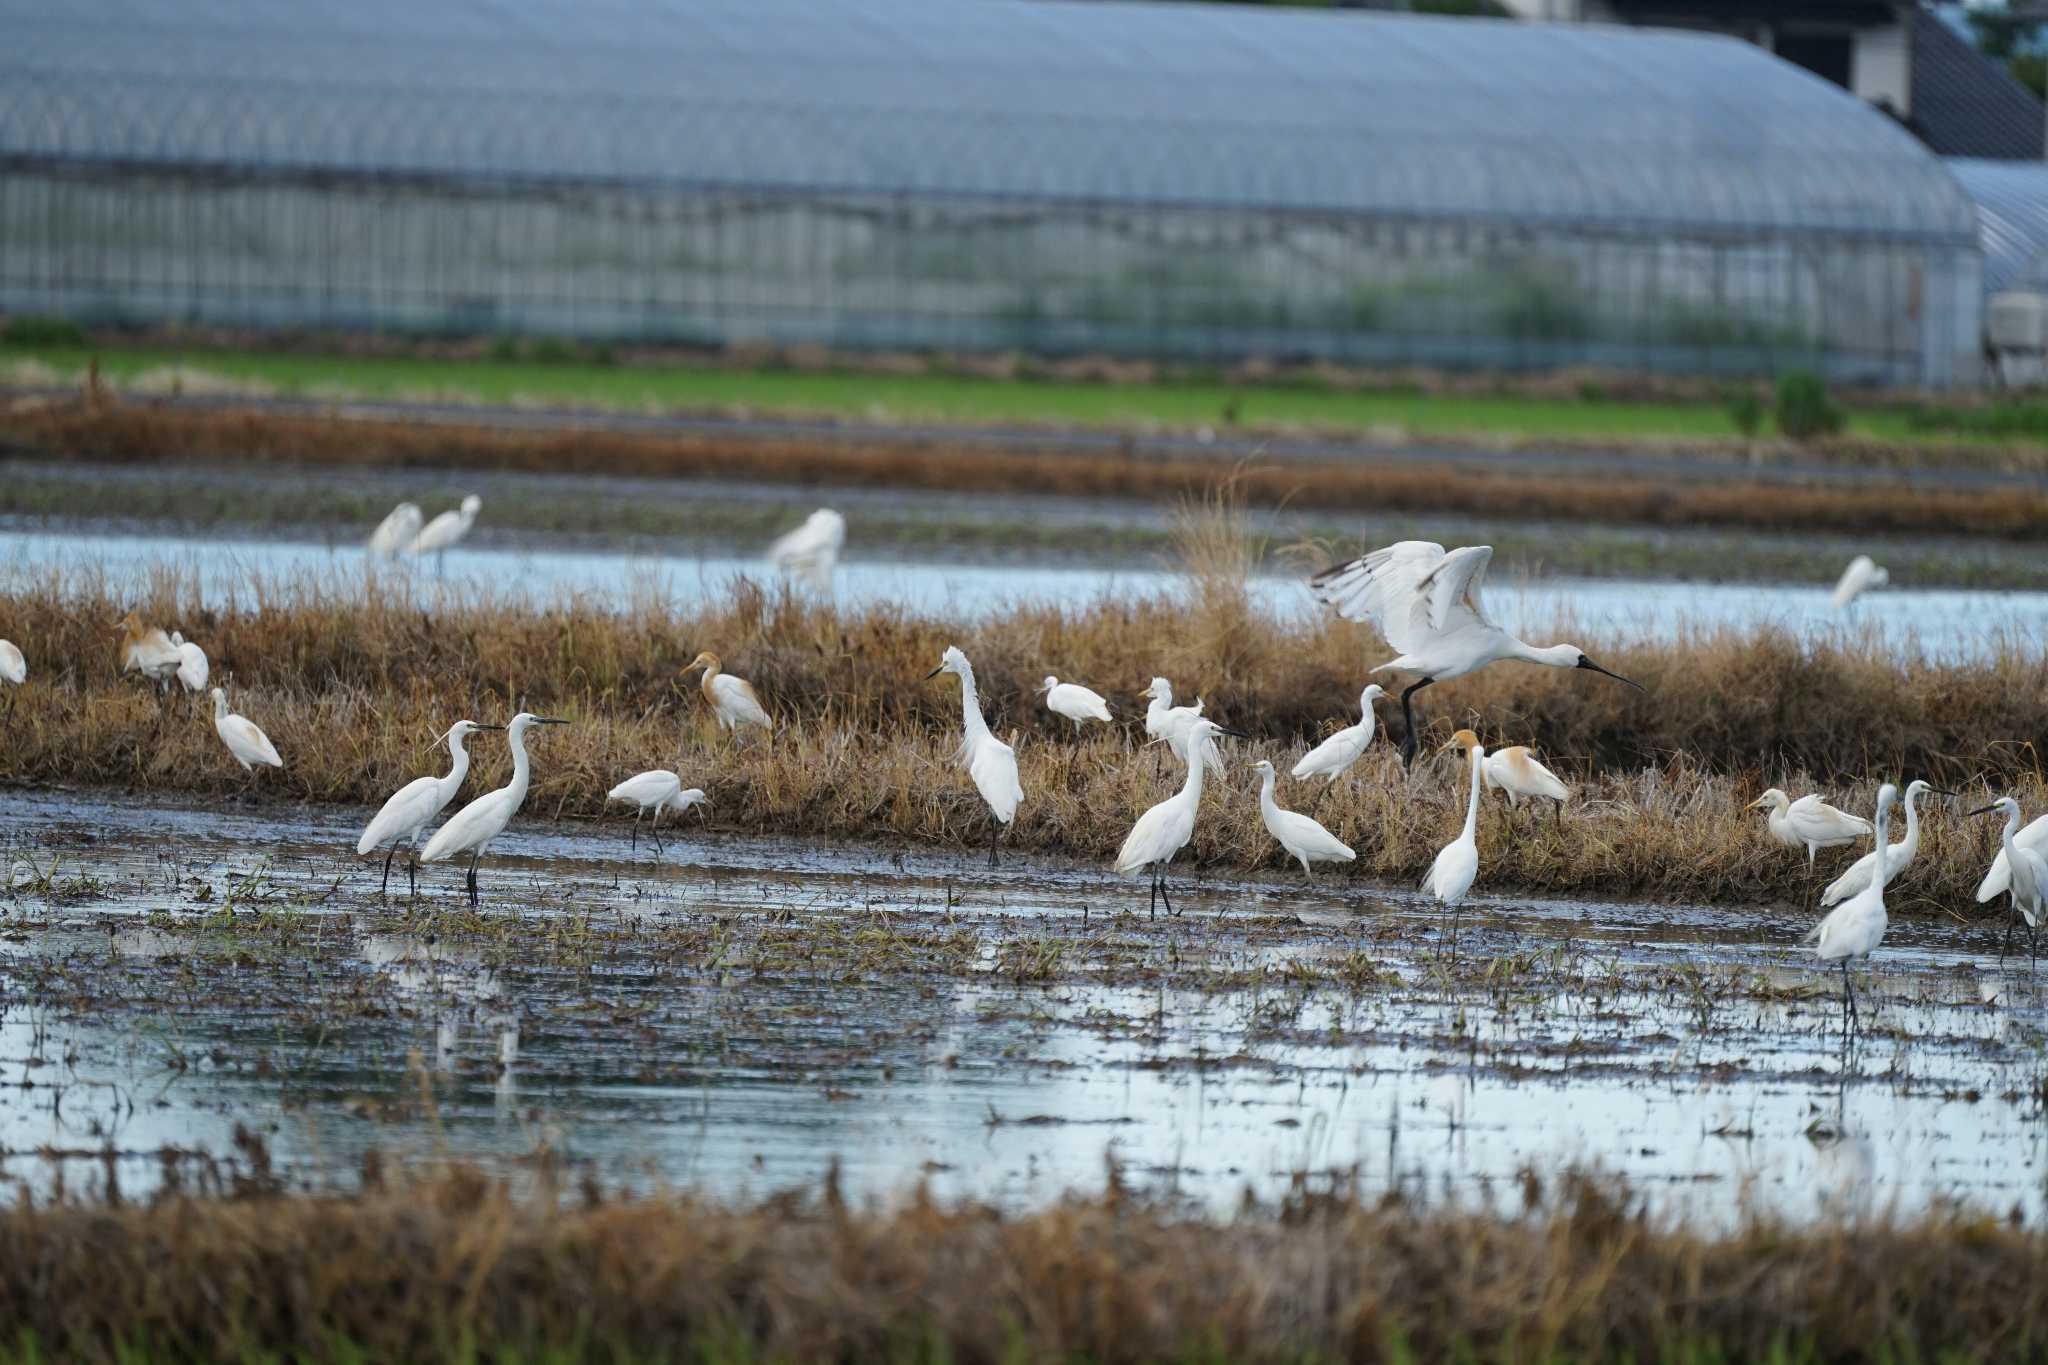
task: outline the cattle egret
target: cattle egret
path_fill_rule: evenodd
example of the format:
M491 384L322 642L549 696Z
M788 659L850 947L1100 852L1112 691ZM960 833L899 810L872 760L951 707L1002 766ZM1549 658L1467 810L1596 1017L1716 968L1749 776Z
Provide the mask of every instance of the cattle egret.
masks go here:
M820 593L831 593L836 562L844 543L846 528L844 516L830 509L819 509L811 514L802 525L778 538L769 548L767 557L778 570L800 580Z
M409 550L419 535L422 524L422 514L420 508L412 502L402 502L395 507L373 532L367 543L368 554L391 560Z
M1446 906L1458 907L1472 886L1478 869L1477 820L1485 756L1484 748L1474 740L1466 751L1471 772L1467 814L1460 836L1440 850L1421 885Z
M1369 745L1376 729L1376 718L1372 703L1385 692L1377 683L1366 686L1360 696L1361 719L1358 723L1338 731L1309 751L1292 769L1292 776L1299 780L1323 774L1331 785L1355 764Z
M705 670L699 686L723 730L735 732L743 725L753 725L772 730L772 723L750 683L724 672L718 654L707 651L701 653L678 675L684 677L697 668Z
M1875 564L1868 555L1858 555L1849 564L1838 581L1831 598L1832 605L1838 609L1845 608L1868 588L1885 586L1888 582L1888 570Z
M2019 842L2017 838L2022 816L2019 801L2009 796L1968 813L1974 816L2001 810L2007 817L2001 836L2001 855L2006 860L2008 889L2013 916L2025 919L2036 952L2038 944L2037 926L2048 914L2048 870L2048 861L2037 851ZM2001 949L2001 961L2010 943L2013 924L2009 918L2007 934Z
M1980 903L1989 902L2008 890L2010 885L2010 863L2002 847L1975 893L1975 900ZM2048 814L2043 814L2026 825L2013 839L2018 847L2031 850L2048 861Z
M1493 551L1490 546L1465 547L1448 553L1435 542L1405 541L1322 571L1310 580L1313 592L1347 620L1372 622L1399 656L1372 669L1374 673L1393 670L1421 675L1400 695L1407 729L1402 751L1404 764L1412 764L1419 740L1412 712L1412 695L1429 685L1463 676L1502 660L1595 671L1641 690L1641 686L1592 662L1575 644L1534 647L1507 633L1486 616L1479 596Z
M437 862L465 853L471 854L466 884L471 908L478 906L477 862L493 840L500 835L523 804L530 784L530 761L524 740L527 730L536 725L565 725L567 721L521 712L506 727L515 767L509 784L473 800L441 827L418 856L421 863Z
M436 563L445 568L445 552L463 538L474 525L481 507L481 497L471 494L462 499L459 511L447 511L438 515L421 528L409 546L409 553L417 557L433 554L440 556Z
M1865 888L1830 911L1808 938L1815 942L1815 955L1823 962L1841 961L1847 1023L1853 1027L1857 1014L1849 974L1849 961L1867 956L1880 944L1888 923L1883 891L1892 873L1888 859ZM1885 848L1887 839L1888 811L1899 795L1894 785L1886 782L1879 789L1874 833L1879 850Z
M283 763L274 746L265 733L246 717L230 712L224 691L216 686L211 694L215 704L215 727L222 741L231 753L251 775L253 781L256 764L282 768Z
M176 677L183 662L183 657L167 635L159 628L145 626L137 613L132 611L115 625L123 630L121 649L122 673L137 672L161 687Z
M19 685L25 682L27 674L25 658L21 650L11 641L0 639L0 681L12 685Z
M1906 787L1903 798L1906 827L1905 837L1885 850L1887 885L1895 882L1901 873L1916 857L1920 842L1920 826L1917 802L1920 795L1931 792L1941 795L1954 795L1934 787L1926 781L1916 779ZM1868 886L1876 868L1878 850L1874 849L1853 864L1823 891L1820 902L1822 907L1829 907L1860 893Z
M1176 757L1186 762L1190 753L1189 735L1196 722L1200 720L1204 704L1199 695L1194 706L1174 707L1171 683L1163 677L1153 677L1147 689L1138 694L1139 699L1150 699L1145 724L1146 734L1154 740L1163 740ZM1211 746L1205 750L1213 773L1220 778L1224 775L1221 760Z
M1142 871L1150 871L1152 896L1148 915L1156 917L1158 904L1163 900L1170 916L1175 914L1164 881L1166 867L1191 838L1202 793L1204 768L1214 765L1213 740L1218 735L1239 733L1225 729L1208 720L1196 718L1187 729L1187 777L1180 792L1151 807L1140 816L1120 848L1114 866L1118 873L1134 877Z
M1275 798L1276 775L1272 763L1261 759L1251 766L1261 774L1260 805L1263 824L1288 854L1302 864L1306 878L1312 876L1311 861L1353 861L1355 852L1315 820L1306 815L1281 808Z
M1002 827L1010 824L1023 797L1014 750L989 732L979 706L972 667L964 653L954 646L947 646L940 665L927 675L927 680L950 671L962 680L963 737L956 759L966 768L995 818L991 828L989 866L997 865L997 843Z
M1554 812L1560 821L1563 806L1571 794L1565 783L1537 760L1527 746L1512 746L1487 752L1482 768L1486 790L1500 790L1512 809L1518 809L1519 799L1540 797L1552 800ZM1479 743L1476 734L1468 729L1461 729L1452 737L1451 746L1465 752Z
M1113 719L1104 698L1092 690L1074 683L1060 683L1056 677L1048 675L1041 686L1047 709L1072 721L1076 734L1080 733L1086 721L1093 719L1108 723Z
M1781 789L1771 787L1745 809L1769 805L1768 825L1770 833L1778 842L1792 848L1806 848L1811 873L1817 849L1854 843L1872 834L1872 822L1834 808L1813 793L1792 802Z
M632 847L636 850L638 824L650 809L654 812L651 830L657 857L664 851L658 833L660 816L665 809L672 808L680 814L695 805L710 805L709 799L702 789L684 789L679 775L669 770L650 770L623 781L608 792L607 803L621 800L637 806L632 836Z
M180 662L175 675L189 693L198 693L206 690L210 672L209 660L203 648L185 639L179 632L173 631L170 636L170 640L180 656Z
M370 854L374 848L388 843L390 847L383 870L380 895L387 893L391 863L399 844L410 839L416 856L407 863L409 887L414 895L417 890L417 855L425 827L449 804L465 780L471 761L465 746L466 737L479 731L505 728L462 720L457 721L436 743L446 742L453 759L450 771L443 777L428 775L414 779L389 798L361 835L357 848L358 856Z

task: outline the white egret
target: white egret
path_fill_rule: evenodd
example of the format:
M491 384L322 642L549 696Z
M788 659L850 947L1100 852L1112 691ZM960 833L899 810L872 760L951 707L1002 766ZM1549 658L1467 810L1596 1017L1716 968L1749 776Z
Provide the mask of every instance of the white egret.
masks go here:
M1976 890L1975 901L1985 903L2008 891L2010 884L2010 863L2002 847ZM2029 823L2015 835L2014 842L2018 847L2032 850L2048 861L2048 812Z
M180 662L175 675L189 693L198 693L206 690L211 668L208 658L202 647L185 639L177 630L170 633L170 640L180 656Z
M25 658L20 648L10 641L0 638L0 681L12 685L19 685L25 682L27 675L27 668Z
M1306 878L1312 876L1311 861L1350 862L1356 853L1319 823L1305 814L1280 808L1275 798L1276 774L1273 766L1268 760L1259 760L1251 766L1261 775L1260 804L1262 820L1269 833L1280 843L1289 855L1301 863Z
M2019 842L2016 836L2020 828L2022 813L2018 800L2008 796L1968 813L1973 816L2001 810L2007 817L2001 836L2001 855L2006 859L2008 892L2014 917L2025 919L2036 951L2038 940L2037 929L2043 918L2048 916L2048 860L2038 851ZM2013 922L2009 918L2007 934L1999 955L2002 961L2010 944Z
M1502 791L1512 809L1518 809L1519 798L1546 798L1552 800L1555 817L1560 821L1563 807L1571 793L1564 782L1537 760L1528 746L1512 746L1487 752L1482 767L1485 789ZM1461 729L1452 737L1451 746L1465 752L1479 743L1476 733L1469 729Z
M1920 826L1917 800L1923 794L1955 795L1934 787L1924 780L1916 779L1906 787L1903 797L1906 831L1903 839L1885 850L1887 885L1893 883L1917 855L1920 842ZM1824 889L1820 901L1823 908L1832 906L1861 892L1868 886L1876 869L1878 850L1874 849L1859 859Z
M844 517L833 509L819 509L811 514L802 525L778 538L769 548L766 556L778 570L803 581L818 592L831 593L836 562L845 540L846 524Z
M1309 581L1314 592L1347 620L1372 622L1399 656L1370 670L1374 673L1397 670L1421 675L1400 694L1407 731L1402 748L1404 764L1411 764L1419 741L1412 711L1412 695L1435 683L1456 678L1503 660L1598 672L1643 691L1641 685L1597 665L1575 644L1534 647L1511 635L1487 617L1479 596L1493 551L1491 546L1464 547L1448 553L1436 543L1407 540L1324 570Z
M670 770L649 770L621 782L607 793L607 802L622 801L632 803L637 807L630 846L637 850L637 833L640 822L649 810L653 811L652 835L658 858L663 849L658 830L660 816L665 809L673 808L679 815L695 805L710 805L709 799L703 790L695 788L685 789L678 774Z
M1766 791L1745 809L1770 806L1767 824L1773 838L1791 848L1803 848L1808 852L1810 873L1818 848L1850 844L1869 836L1873 828L1870 821L1847 813L1823 801L1818 794L1810 794L1792 802L1783 790L1774 787Z
M1484 747L1475 741L1469 745L1470 788L1466 818L1460 836L1441 849L1421 885L1443 904L1454 908L1454 934L1456 921L1455 914L1475 881L1479 862L1477 842L1477 820L1485 756Z
M1339 730L1309 751L1292 769L1292 776L1300 780L1321 774L1332 784L1355 764L1369 745L1376 729L1376 718L1372 702L1385 693L1383 687L1375 682L1365 687L1360 696L1361 719L1358 723Z
M492 841L501 834L523 804L529 788L531 768L525 741L526 732L534 725L564 725L568 722L523 712L514 717L506 728L515 766L510 783L471 801L439 829L418 856L421 863L438 862L463 853L471 854L466 884L471 907L479 905L477 863Z
M1156 916L1158 904L1163 899L1170 916L1176 914L1166 890L1165 869L1191 839L1202 794L1204 769L1216 763L1212 739L1221 734L1238 734L1198 717L1187 728L1187 777L1179 793L1150 807L1139 818L1121 846L1115 862L1116 871L1129 877L1150 871L1152 895L1149 916Z
M1851 959L1867 957L1880 943L1887 927L1887 914L1883 892L1891 871L1888 859L1865 888L1833 909L1807 937L1814 942L1816 955L1822 962L1841 962L1847 1023L1853 1026L1857 1015L1848 969ZM1886 782L1879 789L1874 834L1880 850L1886 846L1889 809L1899 796L1895 785Z
M1204 708L1203 700L1198 696L1193 706L1174 707L1171 683L1165 677L1154 677L1146 689L1138 694L1139 699L1150 699L1145 724L1146 734L1154 740L1163 740L1178 759L1187 760L1191 751L1189 737ZM1221 760L1211 745L1205 752L1212 771L1219 778L1224 775Z
M399 503L375 529L367 543L368 554L390 560L409 550L418 536L422 525L422 513L417 504L408 501Z
M773 726L754 689L747 681L723 672L719 655L705 650L681 671L680 677L700 668L704 670L700 685L702 693L711 707L722 729L735 732L743 725L753 725L772 730Z
M215 706L215 725L218 735L233 757L254 777L256 764L283 768L282 759L264 731L244 716L230 712L223 688L215 687L211 693Z
M497 730L505 727L479 724L463 718L436 740L436 744L445 742L452 756L451 770L442 778L429 775L416 778L393 794L365 828L356 847L359 856L370 854L377 846L389 844L379 895L386 894L393 857L399 844L410 839L416 856L407 865L410 892L417 894L417 857L424 829L455 798L472 764L464 743L468 736L483 730Z
M444 511L421 527L408 548L408 552L417 558L433 553L438 556L437 565L445 569L445 552L463 538L474 525L481 508L481 498L474 494L463 497L459 511Z
M1868 588L1885 586L1888 582L1888 570L1875 564L1868 555L1857 555L1849 564L1838 581L1831 598L1832 605L1838 609L1845 608Z
M137 613L132 611L114 624L123 630L121 653L123 673L136 672L162 687L175 678L183 662L183 657L167 635L159 628L146 626Z
M962 680L963 736L957 759L968 772L993 815L989 860L991 868L997 865L997 843L1002 828L1011 823L1023 796L1015 753L1011 746L997 739L988 729L980 710L972 668L964 653L955 646L947 646L940 665L927 675L927 680L949 671Z
M1104 698L1092 690L1074 683L1061 683L1055 676L1047 675L1039 689L1044 693L1047 709L1072 721L1076 735L1080 733L1086 721L1093 719L1108 723L1113 719Z

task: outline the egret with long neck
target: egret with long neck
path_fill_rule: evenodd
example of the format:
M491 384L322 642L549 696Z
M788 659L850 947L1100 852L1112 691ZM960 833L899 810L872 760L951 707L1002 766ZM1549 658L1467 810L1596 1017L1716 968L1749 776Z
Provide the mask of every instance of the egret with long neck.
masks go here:
M1114 868L1123 875L1134 876L1141 871L1150 871L1153 888L1149 914L1155 916L1162 899L1170 916L1176 914L1166 890L1164 875L1166 866L1191 839L1202 794L1204 769L1213 761L1212 740L1222 734L1238 734L1205 719L1195 719L1188 732L1187 777L1179 793L1152 806L1141 815L1119 850Z
M2009 948L2015 920L2023 917L2030 931L2030 952L2038 953L2038 924L2048 909L2048 861L2035 850L2015 840L2022 822L2021 807L2016 799L2008 796L1968 813L1973 816L2002 811L2007 817L2001 835L2001 844L2009 871L2008 887L2012 912L2000 955L2001 962Z
M949 672L960 678L962 690L963 738L956 758L966 768L992 814L989 866L997 865L997 844L1002 828L1012 822L1023 796L1014 749L991 734L981 713L972 666L962 651L951 645L944 651L940 665L927 675L927 680Z
M358 856L370 853L374 848L388 842L390 846L384 866L380 895L388 892L389 875L397 847L409 837L416 853L407 866L410 892L417 894L417 854L424 829L454 798L465 780L472 763L465 742L468 736L483 730L497 730L505 727L481 725L466 719L456 721L438 742L445 741L452 755L451 769L444 777L422 776L405 785L387 801L363 832L358 844Z
M1841 962L1847 1027L1854 1028L1858 1018L1849 971L1850 960L1866 957L1880 944L1889 922L1883 892L1894 870L1888 858L1878 860L1870 885L1832 910L1811 935L1819 960ZM1896 786L1885 782L1878 793L1874 832L1877 850L1883 851L1887 846L1889 811L1899 795Z
M535 725L562 725L568 722L521 712L506 727L514 764L512 779L506 786L476 798L447 822L428 843L420 855L421 863L437 862L462 853L471 854L466 884L471 907L479 905L477 866L481 856L495 838L500 835L523 804L530 786L531 764L525 741L526 732Z

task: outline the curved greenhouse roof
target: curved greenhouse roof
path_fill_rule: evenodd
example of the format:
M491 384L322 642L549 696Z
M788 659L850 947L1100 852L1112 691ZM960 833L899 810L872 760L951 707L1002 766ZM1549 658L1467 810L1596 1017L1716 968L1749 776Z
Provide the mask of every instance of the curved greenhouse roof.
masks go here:
M1908 134L1858 100L1746 43L1700 35L1612 28L1180 5L999 0L572 0L373 0L319 7L227 0L168 7L142 0L0 0L0 156L252 169L1093 200L1543 221L1974 240L1975 214L1953 180Z
M1997 160L1952 159L1947 163L1976 205L1984 257L1984 287L1987 294L2015 288L2042 288L2048 285L2048 167L2040 163Z

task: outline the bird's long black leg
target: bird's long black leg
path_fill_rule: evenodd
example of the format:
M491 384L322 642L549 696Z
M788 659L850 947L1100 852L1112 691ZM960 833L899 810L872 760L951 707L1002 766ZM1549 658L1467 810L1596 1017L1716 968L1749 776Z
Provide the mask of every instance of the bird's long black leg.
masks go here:
M1001 827L1000 822L991 819L991 839L989 849L989 867L993 869L998 866L998 843Z
M1148 919L1156 919L1158 894L1160 885L1159 877L1156 869L1153 869L1150 881L1150 898L1148 906Z
M659 835L659 821L662 811L658 807L650 824L650 829L655 847L655 853L657 861L663 856L664 846Z
M1177 917L1178 913L1171 904L1165 877L1162 872L1159 884L1159 891L1161 899L1165 905L1169 917Z
M479 906L479 891L477 877L477 865L480 858L480 849L473 853L470 867L468 873L467 883L470 902L473 909Z
M417 849L415 848L407 866L410 897L417 899L417 874L419 865Z
M637 852L637 831L644 812L644 808L636 811L635 818L632 829L629 850L633 852Z
M2011 940L2015 924L2019 917L2017 906L2015 904L2010 907L2010 913L2008 919L2007 931L2002 941L1999 957L2000 964L2004 962Z
M382 882L380 886L380 896L388 894L388 884L392 862L396 849L396 840L394 840L384 865Z
M1412 762L1419 746L1419 738L1412 710L1412 698L1415 693L1433 684L1434 678L1424 677L1404 690L1401 697L1406 733L1402 749L1404 770L1412 768Z
M1848 1021L1853 1032L1859 1021L1854 996L1849 974L1849 958L1843 957L1842 965L1845 999Z

